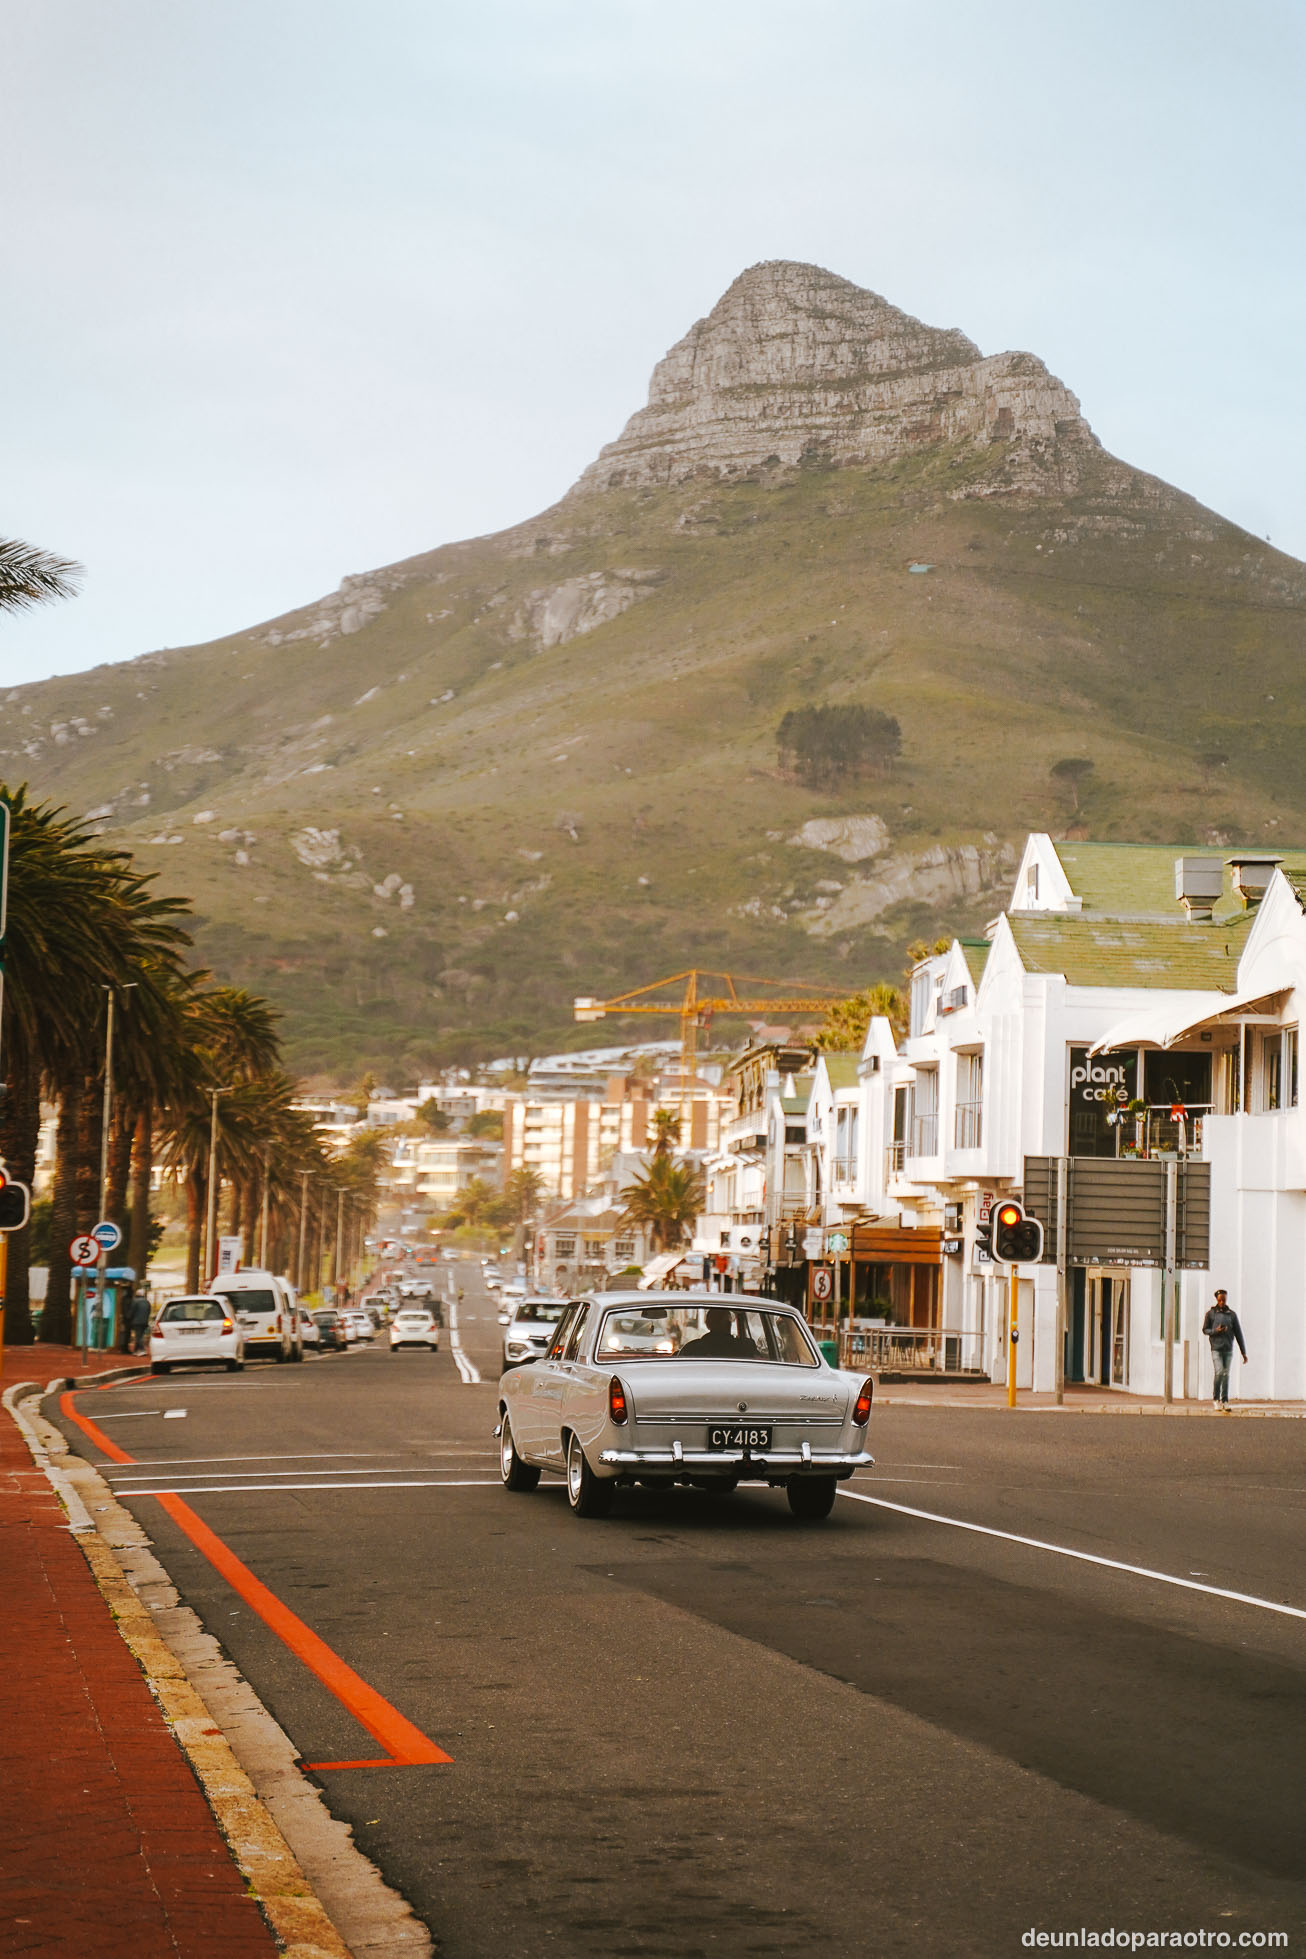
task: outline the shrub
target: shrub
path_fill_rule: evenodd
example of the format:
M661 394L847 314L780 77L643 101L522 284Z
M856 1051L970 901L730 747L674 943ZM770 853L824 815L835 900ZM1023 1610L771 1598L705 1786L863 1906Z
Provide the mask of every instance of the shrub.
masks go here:
M881 773L892 765L901 752L901 728L896 718L864 704L806 706L786 712L777 732L780 765L809 786L817 787L870 773Z

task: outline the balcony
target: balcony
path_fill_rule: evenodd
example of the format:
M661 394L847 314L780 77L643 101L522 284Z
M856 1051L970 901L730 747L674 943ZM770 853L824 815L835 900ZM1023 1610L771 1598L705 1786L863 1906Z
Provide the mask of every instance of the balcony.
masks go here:
M913 1157L934 1157L938 1151L938 1117L937 1112L916 1115L913 1119L910 1153Z
M907 1146L906 1141L900 1139L891 1143L886 1153L886 1182L892 1182L903 1177Z
M857 1157L835 1157L832 1167L832 1181L837 1184L854 1184L857 1177Z
M980 1148L982 1141L982 1101L956 1103L955 1111L955 1148L959 1150Z

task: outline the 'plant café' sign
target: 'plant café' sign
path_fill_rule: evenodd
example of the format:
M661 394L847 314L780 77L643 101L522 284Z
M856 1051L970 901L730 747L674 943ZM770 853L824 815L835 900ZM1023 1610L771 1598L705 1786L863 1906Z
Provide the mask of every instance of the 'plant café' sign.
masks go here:
M1110 1052L1091 1056L1086 1046L1069 1050L1069 1122L1068 1151L1071 1156L1116 1156L1116 1125L1108 1119L1119 1114L1137 1095L1138 1051Z

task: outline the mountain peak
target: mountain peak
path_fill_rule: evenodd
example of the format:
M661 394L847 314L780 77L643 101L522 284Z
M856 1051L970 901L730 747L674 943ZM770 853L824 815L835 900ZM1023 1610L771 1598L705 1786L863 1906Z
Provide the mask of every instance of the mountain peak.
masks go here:
M674 482L702 474L727 478L768 464L791 468L814 460L837 466L882 463L921 448L948 445L991 452L978 491L1071 489L1087 454L1101 454L1073 396L1032 354L1008 353L986 359L960 330L929 327L880 296L818 266L779 259L748 267L654 369L647 404L580 478L578 491Z

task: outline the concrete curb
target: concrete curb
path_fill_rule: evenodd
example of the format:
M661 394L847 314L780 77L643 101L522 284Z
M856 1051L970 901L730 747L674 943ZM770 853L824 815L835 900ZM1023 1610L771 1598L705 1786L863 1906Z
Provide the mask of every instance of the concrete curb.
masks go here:
M430 1959L432 1943L427 1929L354 1843L350 1829L330 1815L321 1791L304 1777L294 1746L189 1607L182 1605L146 1534L91 1464L69 1452L64 1436L38 1412L19 1409L18 1400L47 1392L34 1383L19 1383L1 1398L62 1503L105 1602L199 1782L237 1864L289 1959Z
M943 1408L1007 1414L1125 1417L1218 1418L1218 1412L1210 1403L1198 1402L1163 1404L1125 1403L1119 1406L1040 1403L1019 1400L1014 1411L1004 1401L963 1399L930 1393L907 1396L876 1392L875 1407ZM1232 1404L1229 1415L1241 1419L1306 1420L1306 1406Z

